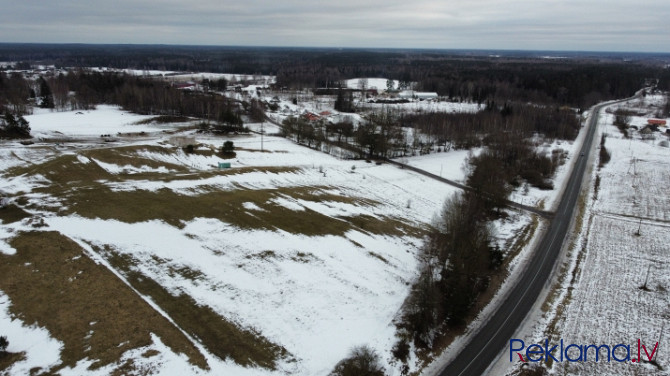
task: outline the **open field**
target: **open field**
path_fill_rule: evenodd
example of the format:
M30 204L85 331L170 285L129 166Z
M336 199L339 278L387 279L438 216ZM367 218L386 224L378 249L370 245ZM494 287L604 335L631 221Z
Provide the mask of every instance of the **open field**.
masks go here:
M354 346L369 345L382 356L382 364L392 375L401 373L390 352L397 339L394 321L417 274L417 252L442 203L456 189L424 176L389 165L339 159L277 137L265 137L262 145L259 135L209 136L184 129L183 123L133 115L108 106L85 114L38 112L32 117L45 133L79 141L26 146L8 141L2 151L0 188L11 204L0 211L0 253L9 260L6 267L22 270L28 259L58 265L76 257L77 263L69 269L55 268L48 284L41 275L7 277L3 322L21 323L12 336L34 333L23 341L10 340L11 362L3 366L11 376L36 366L45 372L118 374L327 374ZM92 330L89 323L101 321L95 312L87 312L86 305L104 308L109 296L97 305L97 296L90 299L85 284L66 293L73 296L65 301L54 288L71 279L71 274L95 266L105 275L89 293L114 285L115 293L133 296L137 305L153 313L114 323L114 336L106 325ZM528 214L511 211L493 223L496 242L508 255L509 270L520 267L516 256L523 253L539 223ZM458 181L465 180L467 152L454 151L408 158L407 162ZM136 133L144 127L178 132L195 138L197 145L191 154L171 144L168 135L157 131L104 143L98 133ZM20 300L11 286L42 283L36 293L46 297L33 307ZM99 130L94 122L72 126L72 133L55 133L63 119L106 116ZM537 206L557 196L559 189L541 192L515 192L517 197ZM236 156L225 160L216 152L226 140L234 141ZM49 338L48 358L29 351L36 341L42 342ZM53 311L62 312L72 330L63 331L61 322L46 316ZM426 359L413 359L409 370L418 371ZM131 332L142 326L142 337L124 337L126 331ZM112 340L124 344L114 351L105 350ZM50 246L30 248L23 238ZM567 166L558 171L557 187L561 186ZM96 346L88 346L91 337L107 338ZM46 252L52 245L65 244L60 252ZM217 169L221 161L231 162L231 169ZM556 145L538 143L539 148L553 149ZM574 142L563 145L573 153Z
M393 320L406 295L417 270L415 256L431 218L453 189L396 167L340 160L278 138L266 138L265 153L259 153L257 136L232 137L238 149L230 170L215 169L220 158L206 150L216 149L225 139L213 137L198 138L199 152L188 154L159 138L108 144L83 136L83 142L50 146L5 144L1 188L12 204L0 210L2 266L3 321L15 328L9 335L11 360L2 366L10 376L32 368L45 372L107 374L326 374L354 345L369 344L381 354L389 354L395 339ZM39 355L29 350L39 342L49 347ZM44 113L33 117L63 115Z

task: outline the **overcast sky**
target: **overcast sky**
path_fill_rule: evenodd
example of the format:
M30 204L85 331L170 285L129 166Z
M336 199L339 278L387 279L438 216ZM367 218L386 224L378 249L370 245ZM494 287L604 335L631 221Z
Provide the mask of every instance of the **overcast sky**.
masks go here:
M555 50L630 51L670 52L670 0L448 0L440 1L418 0L338 0L328 2L300 0L276 1L246 0L76 0L0 0L0 42L99 43L226 45L279 46L372 47Z

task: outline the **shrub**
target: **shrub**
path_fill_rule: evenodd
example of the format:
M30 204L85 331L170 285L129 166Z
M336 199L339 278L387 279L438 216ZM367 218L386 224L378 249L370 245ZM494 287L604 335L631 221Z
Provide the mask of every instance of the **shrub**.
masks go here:
M9 344L9 342L6 336L0 336L0 353L2 353L6 352L6 350Z
M520 372L518 376L543 376L547 375L547 372L545 368L541 366L531 366L523 368Z
M600 156L599 165L601 167L603 166L610 161L611 157L611 156L607 149L603 146L600 149L600 151L599 158Z
M234 152L234 143L231 141L225 141L221 149L221 152L224 153L230 153Z
M379 355L368 346L360 346L352 349L348 357L337 364L334 370L330 375L333 376L384 376L384 369L379 362Z
M392 353L394 358L404 363L406 363L409 356L410 350L409 342L405 339L400 339L394 346L392 349Z

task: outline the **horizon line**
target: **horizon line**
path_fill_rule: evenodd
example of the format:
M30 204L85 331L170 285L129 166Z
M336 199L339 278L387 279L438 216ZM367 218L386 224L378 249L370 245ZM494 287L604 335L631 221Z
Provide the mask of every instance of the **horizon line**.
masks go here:
M143 43L101 43L79 42L6 42L0 41L0 45L22 45L45 46L125 46L148 47L192 47L215 48L234 48L251 49L258 48L279 50L284 49L356 50L373 52L378 51L440 51L483 52L481 53L492 52L511 53L515 52L534 53L559 53L582 54L616 54L620 55L627 54L664 55L670 56L670 51L616 50L585 50L553 49L493 48L437 47L370 47L334 46L293 46L287 45L283 46L261 45L232 45L198 44Z

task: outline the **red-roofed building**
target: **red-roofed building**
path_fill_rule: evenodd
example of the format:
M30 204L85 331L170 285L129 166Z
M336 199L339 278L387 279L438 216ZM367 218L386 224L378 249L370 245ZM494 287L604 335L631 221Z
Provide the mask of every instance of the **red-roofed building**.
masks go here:
M320 116L316 114L309 112L308 112L302 116L309 121L316 121L320 119Z
M665 126L666 126L666 120L656 119L648 119L648 125Z

